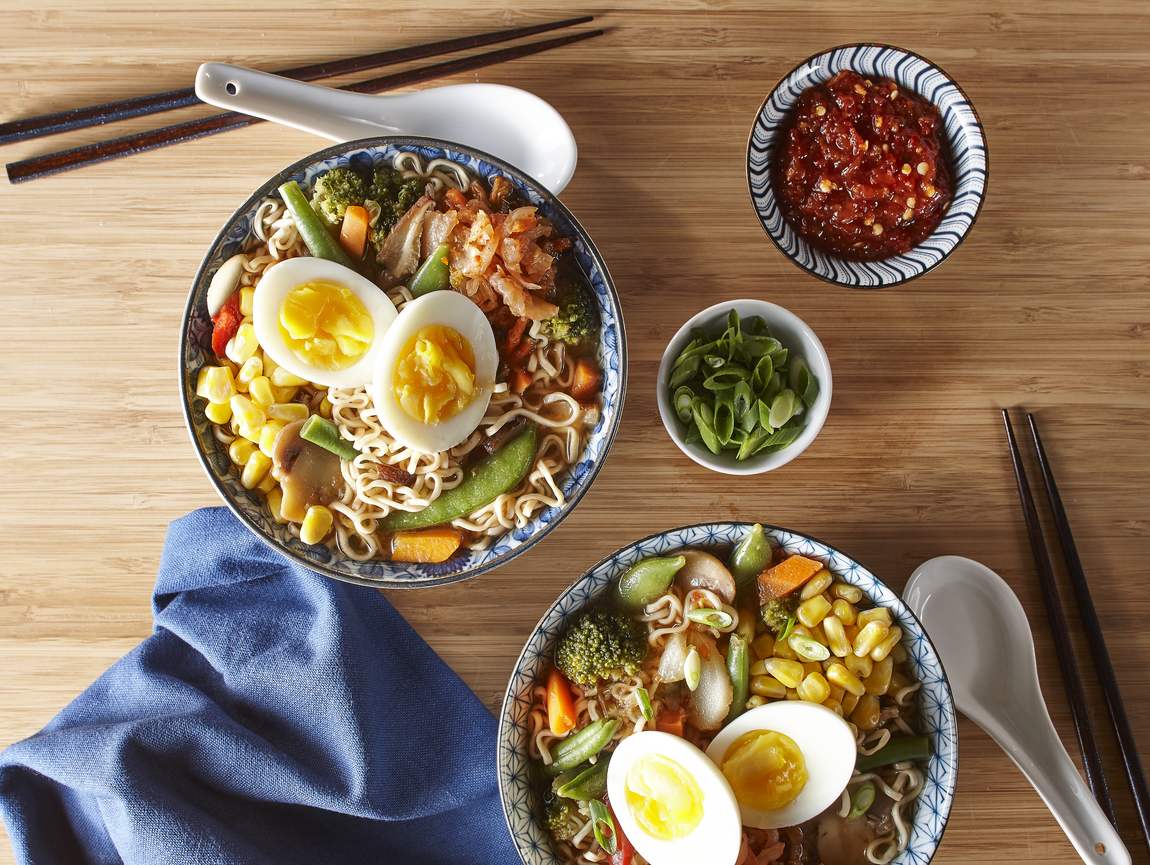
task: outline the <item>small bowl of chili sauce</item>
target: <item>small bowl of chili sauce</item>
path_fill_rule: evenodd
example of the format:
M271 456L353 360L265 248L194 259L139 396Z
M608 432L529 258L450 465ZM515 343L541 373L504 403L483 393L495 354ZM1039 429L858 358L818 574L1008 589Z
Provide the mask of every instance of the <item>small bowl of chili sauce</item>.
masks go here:
M945 260L966 236L981 208L989 176L985 134L969 99L947 75L921 56L891 46L860 44L837 47L807 59L776 85L757 115L748 146L748 178L753 204L767 235L792 262L824 280L851 287L876 288L898 284L919 277Z

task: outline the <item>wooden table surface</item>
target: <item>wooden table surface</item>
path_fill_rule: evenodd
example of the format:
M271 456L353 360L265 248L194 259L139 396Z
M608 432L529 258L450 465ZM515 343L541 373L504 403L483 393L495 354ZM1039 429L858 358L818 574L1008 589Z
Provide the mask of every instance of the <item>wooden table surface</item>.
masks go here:
M1140 0L964 3L928 4L653 2L587 8L612 30L598 40L458 78L519 85L544 96L567 117L580 143L580 168L563 198L595 237L619 285L631 342L630 394L617 443L592 492L546 543L494 574L456 586L388 596L492 708L525 636L559 590L606 553L648 533L705 518L761 519L815 534L846 550L897 589L920 561L946 552L976 556L1009 579L1030 612L1050 711L1072 752L1074 740L1018 507L997 408L1018 405L1040 413L1136 733L1145 750L1150 743L1150 596L1144 581L1150 526L1150 284L1146 238L1150 237L1150 8ZM305 133L264 125L0 191L0 746L29 735L150 630L149 598L167 522L191 509L218 503L194 456L180 416L175 370L177 329L189 281L221 222L265 177L323 144ZM859 39L885 41L921 52L948 70L971 96L987 129L992 168L988 201L968 240L944 267L909 286L878 292L851 291L820 283L791 266L763 235L748 201L744 163L747 132L760 101L782 75L811 52ZM557 3L512 11L491 0L319 4L297 0L158 4L1 0L0 115L4 119L190 84L197 63L214 58L271 69L577 14L580 8ZM769 298L808 320L826 344L835 374L834 403L824 431L804 457L771 475L735 480L708 473L680 455L657 421L654 379L662 348L683 320L708 303L745 296ZM1008 759L972 724L962 721L960 787L938 863L1072 863L1077 859L1054 821ZM3 148L5 162L157 124L156 118ZM1110 743L1106 762L1134 860L1148 862Z

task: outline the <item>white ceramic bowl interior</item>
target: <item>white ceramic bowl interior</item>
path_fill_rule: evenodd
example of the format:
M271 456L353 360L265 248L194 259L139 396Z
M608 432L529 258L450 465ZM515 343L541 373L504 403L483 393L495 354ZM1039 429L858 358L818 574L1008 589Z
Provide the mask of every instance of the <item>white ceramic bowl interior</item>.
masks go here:
M714 471L734 475L754 475L777 469L799 456L816 438L828 415L832 396L832 377L829 359L822 344L812 329L800 318L785 308L769 302L755 299L741 299L719 303L701 311L686 322L673 337L665 350L658 372L657 397L660 416L668 434L682 452L698 464ZM766 321L771 333L790 351L802 356L819 382L819 394L814 405L805 412L806 423L800 436L790 445L778 451L760 454L742 461L736 460L733 451L714 454L701 443L688 444L685 440L686 428L676 415L667 386L670 371L675 359L690 340L693 329L720 330L732 308L742 317L759 316Z

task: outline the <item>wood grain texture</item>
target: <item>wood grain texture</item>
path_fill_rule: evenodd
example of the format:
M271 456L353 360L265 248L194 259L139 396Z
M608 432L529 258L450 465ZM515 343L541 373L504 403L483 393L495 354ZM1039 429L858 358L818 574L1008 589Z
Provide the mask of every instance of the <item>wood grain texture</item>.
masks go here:
M715 517L759 519L813 533L846 550L898 589L918 562L942 553L971 554L1007 577L1032 615L1047 698L1065 742L1074 744L995 408L1018 405L1039 412L1138 739L1150 748L1150 596L1143 582L1150 517L1150 289L1146 241L1150 234L1150 11L1141 0L960 3L828 3L633 2L622 8L539 3L511 11L490 0L323 4L293 0L156 4L125 0L110 7L49 0L0 0L0 114L9 118L187 84L200 61L222 60L272 69L588 12L613 31L601 39L457 79L501 82L532 89L564 112L580 142L580 167L564 198L600 245L622 295L631 346L630 393L618 442L592 492L547 543L494 574L466 584L388 597L493 708L524 638L558 591L612 549L659 529ZM264 125L0 191L0 551L0 746L29 735L150 630L149 596L167 521L193 508L217 503L193 456L180 416L175 371L177 328L188 282L219 225L256 184L323 143L302 133ZM968 240L944 267L907 287L871 293L826 286L795 269L768 243L751 210L744 171L745 140L755 110L774 83L802 58L840 42L878 39L918 51L943 66L971 96L987 128L991 165L988 203ZM682 321L709 302L761 296L793 309L821 334L835 371L835 398L826 428L805 456L774 474L740 480L709 474L678 453L656 419L655 373L663 346ZM1028 784L979 730L962 722L959 791L938 863L1073 863L1076 856ZM146 118L3 149L5 162L157 125ZM1104 753L1124 832L1137 862L1146 862L1112 746ZM163 118L170 123L207 113L191 108ZM1094 688L1089 695L1101 726L1102 705Z

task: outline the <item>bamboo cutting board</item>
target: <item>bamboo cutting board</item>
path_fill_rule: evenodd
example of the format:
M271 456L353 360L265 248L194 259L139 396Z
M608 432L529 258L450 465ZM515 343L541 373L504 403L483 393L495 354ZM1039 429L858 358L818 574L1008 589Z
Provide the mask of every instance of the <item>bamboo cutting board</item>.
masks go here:
M1039 411L1138 738L1150 747L1150 596L1143 582L1150 520L1150 285L1146 242L1150 234L1150 8L1138 0L927 4L650 2L590 8L612 32L596 40L459 78L513 84L539 93L566 115L579 141L581 162L564 199L597 240L622 294L631 351L629 398L616 446L592 492L546 543L496 573L467 584L388 596L493 709L526 634L559 590L601 557L644 534L703 519L760 519L812 533L845 550L898 589L919 561L943 553L971 554L1006 576L1032 615L1046 695L1066 743L1075 747L995 409L1018 405ZM0 191L0 551L0 746L29 735L150 630L149 595L167 522L192 508L218 503L188 444L178 406L175 371L177 329L188 282L219 225L256 184L323 143L302 133L264 125ZM778 79L807 55L846 41L887 41L920 52L946 69L970 95L986 125L992 169L987 203L969 239L941 269L904 288L862 293L825 285L791 267L764 237L749 205L744 166L746 136L758 104ZM492 0L317 4L298 0L156 4L127 0L110 7L45 0L0 0L0 115L5 119L189 84L196 64L212 58L271 69L579 14L568 4L502 6ZM655 372L666 339L705 304L745 296L766 298L790 308L815 327L830 354L836 385L829 422L805 456L770 476L734 480L708 473L677 452L656 419ZM966 721L962 722L959 791L937 863L1073 863L1077 858L1040 801L1002 753ZM5 162L201 114L192 110L2 149ZM1105 756L1134 860L1147 862L1113 748Z

